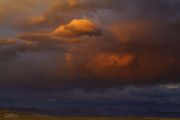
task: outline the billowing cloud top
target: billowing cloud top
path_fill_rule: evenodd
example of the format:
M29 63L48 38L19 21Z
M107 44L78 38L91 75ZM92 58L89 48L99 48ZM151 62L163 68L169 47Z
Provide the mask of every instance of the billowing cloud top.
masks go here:
M99 31L94 23L86 19L74 19L76 20L72 20L69 24L65 25L63 25L59 27L53 31L52 35L56 36L65 37L76 37L85 35L89 35L87 36L92 35L92 36L95 35L99 35L100 33L100 31Z

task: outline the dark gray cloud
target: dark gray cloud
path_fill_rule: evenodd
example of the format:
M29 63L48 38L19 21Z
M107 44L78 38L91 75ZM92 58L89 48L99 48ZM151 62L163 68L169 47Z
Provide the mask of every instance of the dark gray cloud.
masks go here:
M2 101L0 104L0 106L6 107L10 107L12 109L29 111L34 110L41 113L47 114L47 110L49 114L65 115L66 114L71 116L78 115L91 115L95 116L99 115L110 116L120 116L118 115L127 116L134 116L138 115L138 116L169 117L179 117L179 111L180 111L179 107L180 103L178 93L180 95L179 88L173 89L169 89L169 88L157 85L158 86L144 87L134 87L130 86L107 89L103 91L86 91L79 89L68 90L62 91L32 91L16 91L0 92L0 98Z

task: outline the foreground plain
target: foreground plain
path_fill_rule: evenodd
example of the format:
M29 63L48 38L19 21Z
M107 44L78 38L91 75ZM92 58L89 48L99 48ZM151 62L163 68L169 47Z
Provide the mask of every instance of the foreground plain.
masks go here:
M30 114L24 113L11 112L7 110L0 110L0 120L180 120L180 118L173 119L169 118L131 118L133 117L129 118L124 117L120 118L122 117L54 117L42 115L32 114L34 115Z

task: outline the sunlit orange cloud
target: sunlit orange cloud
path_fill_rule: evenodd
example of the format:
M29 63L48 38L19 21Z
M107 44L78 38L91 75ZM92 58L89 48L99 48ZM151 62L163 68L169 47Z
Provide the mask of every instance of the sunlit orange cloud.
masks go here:
M102 69L100 70L107 69L115 67L117 68L126 67L132 64L133 64L134 60L135 60L135 56L134 56L131 54L126 54L120 55L113 53L103 53L99 54L92 59L89 64L89 66L95 66L97 70L98 69Z
M132 70L133 72L132 65L133 67L135 63L136 65L136 56L130 53L120 53L122 54L112 53L111 52L109 53L104 52L96 55L91 59L89 61L86 66L86 67L91 74L93 74L90 76L94 76L97 80L98 79L103 82L103 80L112 80L111 83L112 83L117 80L118 80L118 83L123 83L124 81L125 80L130 83L132 82L128 81L132 76ZM133 80L135 80L134 78Z
M88 35L88 36L90 35L94 36L92 35L97 35L99 34L99 30L98 30L96 25L91 21L87 19L76 19L72 20L69 24L65 25L62 25L53 31L52 35L62 37L76 37Z
M68 0L69 6L72 7L77 5L78 4L78 0Z
M56 42L73 43L80 43L80 42L85 39L80 39L84 37L97 36L101 35L101 33L100 31L94 23L89 20L85 19L73 19L69 24L65 25L61 25L53 31L51 32L45 32L39 33L35 32L29 33L24 33L16 36L18 37L16 38L27 41L42 42ZM44 18L39 18L39 20L33 20L36 21L40 21Z

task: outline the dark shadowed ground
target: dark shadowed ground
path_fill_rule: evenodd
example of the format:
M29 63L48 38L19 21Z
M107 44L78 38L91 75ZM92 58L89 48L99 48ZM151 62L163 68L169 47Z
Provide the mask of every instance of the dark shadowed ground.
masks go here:
M125 117L119 118L121 117L54 117L42 115L32 114L23 113L11 112L8 110L0 110L0 120L180 120L180 118L173 119L169 118L144 118L140 117L140 118L136 117L132 118L134 117L129 118Z

